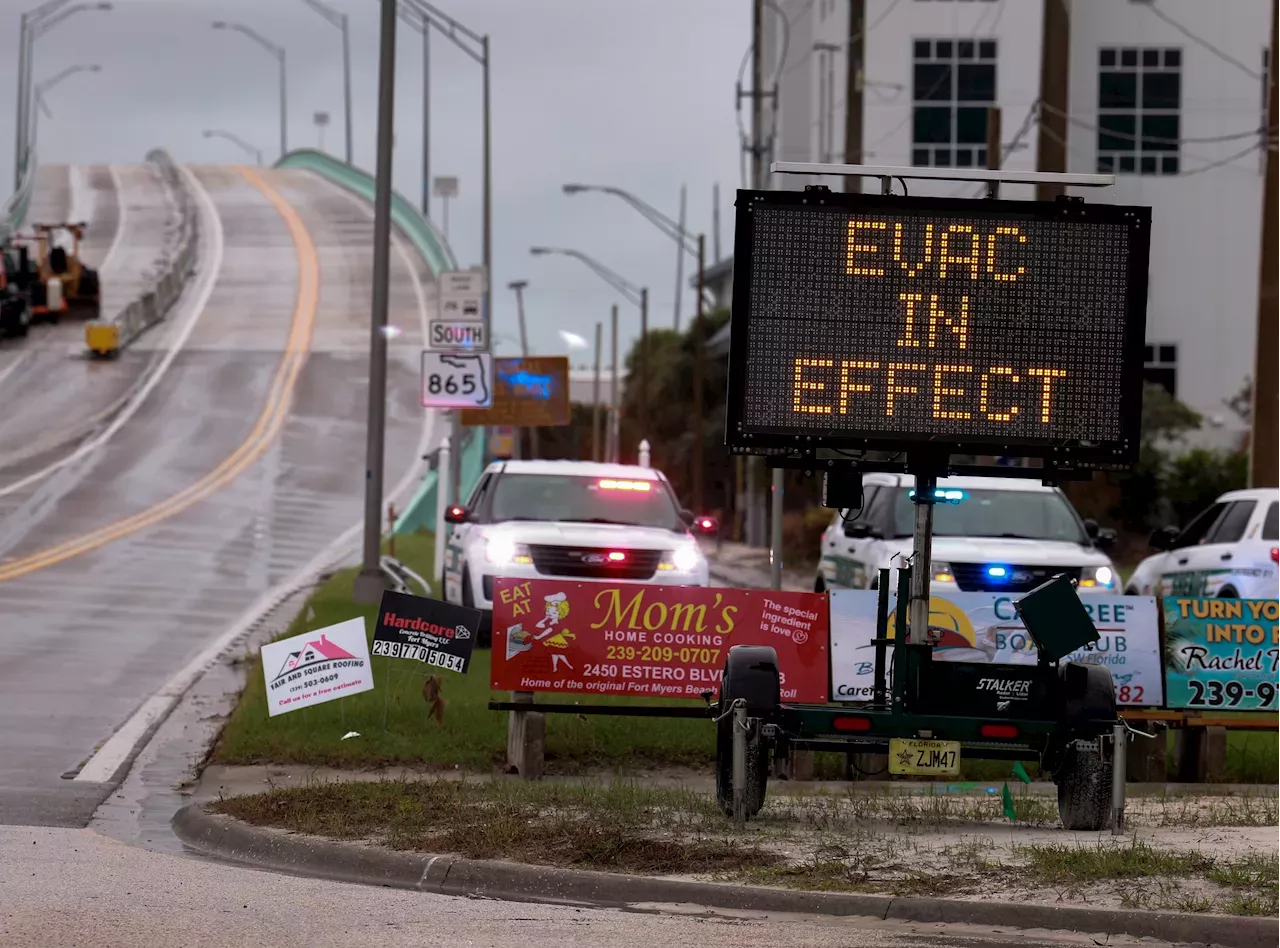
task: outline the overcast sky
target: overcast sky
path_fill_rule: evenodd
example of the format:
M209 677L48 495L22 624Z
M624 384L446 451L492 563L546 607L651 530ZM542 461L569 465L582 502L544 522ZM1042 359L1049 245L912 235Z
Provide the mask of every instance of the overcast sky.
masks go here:
M511 279L529 279L526 302L533 351L552 355L566 352L557 330L566 329L591 339L597 319L607 322L610 304L620 302L624 340L635 331L637 312L578 261L528 255L531 244L572 247L593 255L631 281L650 286L651 325L670 325L675 288L675 244L619 200L601 195L562 196L560 185L569 180L624 186L674 219L682 183L688 186L689 228L711 232L712 185L721 184L723 255L731 254L733 190L740 186L739 142L734 112L735 77L750 40L749 0L436 0L436 5L491 40L494 159L495 331L507 337L498 349L511 352L516 340L514 295L504 287ZM202 138L202 129L226 129L252 142L273 162L278 153L277 71L274 60L242 35L211 30L213 19L243 22L288 49L290 147L317 145L316 110L332 113L325 149L342 155L341 33L299 0L115 0L114 11L78 13L37 44L36 81L77 63L101 63L101 74L72 76L47 96L54 118L40 120L40 158L45 163L138 162L150 147L163 146L180 162L211 163L247 160L230 142ZM431 174L458 175L462 193L450 206L450 242L464 267L481 260L481 69L440 34L432 35ZM397 75L395 185L415 202L422 191L422 67L420 35L401 24ZM378 7L376 0L328 0L350 15L354 89L355 162L368 170L374 165ZM18 20L36 0L0 0L0 193L11 186ZM685 289L684 320L692 310L694 296ZM589 361L590 353L578 351L574 363Z

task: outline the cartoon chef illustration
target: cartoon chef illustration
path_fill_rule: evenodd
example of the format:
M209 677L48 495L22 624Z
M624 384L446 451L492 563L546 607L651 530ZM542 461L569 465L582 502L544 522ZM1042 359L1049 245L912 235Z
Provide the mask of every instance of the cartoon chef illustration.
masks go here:
M568 616L570 610L566 594L561 591L544 597L544 616L534 626L541 631L533 637L539 641L555 633L557 625Z

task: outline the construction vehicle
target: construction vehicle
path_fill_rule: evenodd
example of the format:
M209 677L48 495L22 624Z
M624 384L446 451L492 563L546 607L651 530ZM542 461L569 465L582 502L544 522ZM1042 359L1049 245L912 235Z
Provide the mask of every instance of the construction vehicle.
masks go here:
M29 287L31 280L29 257L25 247L14 246L10 248L0 248L0 336L22 337L26 335L32 319L32 311Z
M56 323L61 315L74 311L92 319L99 315L101 299L99 273L83 263L80 256L80 243L84 235L85 222L73 223L33 224L34 236L25 239L35 244L36 252L35 270L36 278L31 288L32 311L35 318ZM72 239L72 249L55 243L54 236L64 231L70 234Z

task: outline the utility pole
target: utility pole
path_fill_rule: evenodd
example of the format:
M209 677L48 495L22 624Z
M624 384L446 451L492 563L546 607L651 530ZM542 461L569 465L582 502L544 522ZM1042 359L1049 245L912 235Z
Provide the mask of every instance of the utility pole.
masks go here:
M602 460L601 441L601 429L600 425L601 415L600 387L602 341L602 323L598 321L595 328L595 355L592 404L592 460L598 462Z
M845 140L844 161L849 164L861 164L863 160L863 81L865 50L865 0L850 0L849 40L846 49ZM860 192L862 179L857 176L844 176L845 192Z
M641 290L640 319L640 341L638 350L640 383L639 390L639 419L642 438L647 437L649 433L649 351L648 326L648 288L644 286Z
M1280 423L1277 401L1277 390L1280 384L1277 374L1278 328L1277 257L1280 252L1277 242L1277 202L1278 198L1276 124L1280 114L1277 110L1277 12L1273 7L1273 16L1268 75L1268 115L1265 130L1266 153L1258 308L1258 323L1253 380L1250 449L1250 487L1276 487L1280 481L1277 469L1278 453L1277 428Z
M720 205L720 190L717 182L713 187L712 221L713 239L713 253L714 261L717 265L721 260Z
M693 345L694 431L692 469L693 474L692 495L694 513L700 516L704 510L704 485L705 477L704 454L704 365L706 334L703 320L704 312L703 292L705 267L705 235L699 234L698 239L698 275L695 325L691 334Z
M1068 140L1070 19L1066 0L1043 0L1043 13L1037 171L1066 173L1067 169L1067 144ZM1036 200L1050 202L1066 192L1061 184L1037 183Z
M683 292L683 273L684 255L686 251L684 243L686 232L686 220L687 188L682 184L680 195L680 205L678 221L680 239L678 243L677 252L676 283L673 311L673 327L676 332L680 332L681 318L681 304Z
M986 127L987 169L992 170L1001 170L1003 155L1002 132L1002 110L998 107L992 106L987 108Z
M364 527L362 566L353 586L353 600L362 603L380 602L385 585L380 563L381 551L381 510L384 468L387 348L392 190L396 32L396 0L383 0L381 7L375 210L373 238L372 307L370 337L370 371L368 397ZM458 452L461 446L455 441L453 449Z
M615 463L619 462L620 404L619 369L618 362L618 305L614 304L611 311L611 399L612 407L609 428L609 446L607 452L607 460Z
M751 159L751 173L752 189L764 190L766 173L765 167L763 89L763 0L753 0L752 22ZM747 545L757 547L764 546L765 512L760 483L763 465L761 458L749 455L745 464L746 469Z
M523 299L523 291L529 282L525 280L512 281L507 285L516 293L518 316L518 320L522 357L526 359L529 357L524 304ZM530 456L535 459L540 457L538 432L536 427L528 428L530 444ZM517 437L517 457L521 456L518 447L521 439Z
M422 55L423 85L422 150L423 154L422 173L422 211L425 218L430 219L430 192L431 186L430 163L430 23L424 16L422 23Z

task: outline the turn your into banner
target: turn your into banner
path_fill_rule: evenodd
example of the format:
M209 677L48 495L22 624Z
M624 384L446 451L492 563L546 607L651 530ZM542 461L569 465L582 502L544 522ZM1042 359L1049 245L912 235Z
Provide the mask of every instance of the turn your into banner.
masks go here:
M1280 650L1280 604L1275 600L1169 598L1163 599L1165 626L1165 661L1169 708L1247 711L1274 711L1277 705L1277 673Z
M386 591L381 601L373 643L373 655L418 661L429 667L464 673L468 670L472 651L480 630L481 613L477 610L450 604L440 600Z
M595 583L499 578L495 584L493 631L492 686L495 690L564 692L645 697L697 698L704 692L717 691L731 645L766 645L777 649L783 701L825 703L828 695L828 622L825 596L809 593L615 583Z

